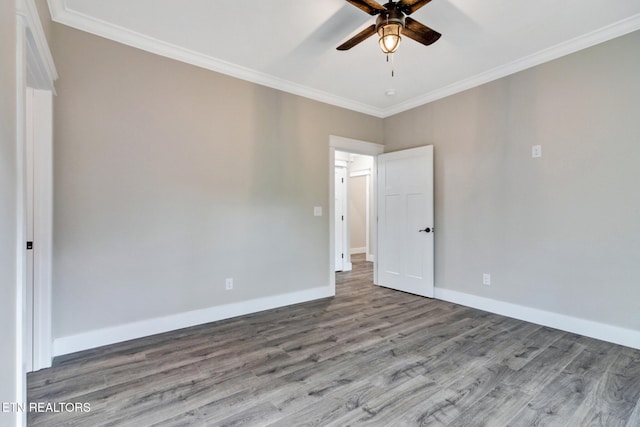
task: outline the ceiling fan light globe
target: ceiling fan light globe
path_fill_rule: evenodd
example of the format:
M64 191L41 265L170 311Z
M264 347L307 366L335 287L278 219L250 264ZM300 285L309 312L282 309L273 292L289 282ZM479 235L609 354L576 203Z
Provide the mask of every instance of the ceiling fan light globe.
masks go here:
M380 39L379 43L382 51L386 54L393 53L396 51L399 46L402 37L396 36L387 36Z
M401 41L401 35L402 25L395 23L389 23L389 24L378 27L379 43L381 49L385 54L394 53L397 49Z

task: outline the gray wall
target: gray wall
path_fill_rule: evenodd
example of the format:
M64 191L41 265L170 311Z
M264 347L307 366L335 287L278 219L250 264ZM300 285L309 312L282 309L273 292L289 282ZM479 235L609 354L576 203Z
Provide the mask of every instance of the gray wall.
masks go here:
M350 243L351 249L357 249L366 247L366 186L366 176L349 177L349 200L348 202Z
M313 205L328 206L328 134L385 143L388 151L428 144L436 146L436 283L439 287L640 330L639 215L640 203L638 190L639 132L638 34L630 35L384 120L311 101L166 59L55 24L45 24L60 77L54 107L55 206L54 222L54 337L212 306L323 286L328 283L328 217L313 218ZM533 160L529 153L533 144L542 144L544 157ZM234 292L223 291L225 276L237 279ZM492 273L492 286L482 287L481 274Z
M54 104L54 236L53 319L54 337L62 337L94 329L193 310L329 285L328 216L313 217L313 205L328 208L329 169L328 146L330 133L379 143L383 136L382 120L276 91L154 55L56 24L52 28L52 49L59 76ZM235 277L235 290L224 290L225 277Z
M352 155L353 160L350 164L350 171L353 172L366 170L373 174L374 156L356 155ZM376 221L370 219L369 226L369 234L370 238L369 245L369 254L367 255L375 256L375 233ZM374 189L374 182L373 178L369 180L369 187L370 203L375 204L375 197L373 197ZM366 202L366 189L362 189L361 197L365 198L365 204ZM366 229L361 232L364 234L365 244L361 245L364 247L366 243ZM358 247L358 245L351 243L351 247ZM362 179L366 181L366 177ZM366 223L362 225L366 227ZM369 213L372 215L373 211ZM366 205L365 210L366 212Z
M1 1L0 6L0 293L0 402L10 402L23 401L16 396L16 268L17 195L16 190L17 180L16 157L16 19L15 1ZM0 426L15 425L15 414L0 413Z
M436 287L443 288L634 329L640 330L640 81L640 31L563 58L389 118L384 121L386 151L393 151L426 144L435 145ZM543 158L531 159L531 145L542 144ZM491 287L481 286L482 273L491 273Z

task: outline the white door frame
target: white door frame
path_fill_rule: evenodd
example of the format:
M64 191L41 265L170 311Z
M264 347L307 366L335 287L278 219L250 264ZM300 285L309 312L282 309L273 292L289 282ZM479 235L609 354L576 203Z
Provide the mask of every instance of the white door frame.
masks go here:
M25 166L25 120L26 110L25 106L27 57L26 50L26 34L28 25L25 12L21 10L17 2L16 9L17 14L16 25L16 162L17 177L16 184L17 206L16 255L16 297L15 301L16 307L16 364L15 368L16 382L16 397L18 401L26 402L27 397L26 390L26 374L27 370L25 356L25 342L26 282L27 278L26 269L27 260L25 247L26 237L26 204L25 181L26 173ZM26 425L26 414L16 417L17 425Z
M334 192L336 192L339 187L335 185L335 177L338 173L338 170L342 170L343 178L345 179L343 191L338 198L338 193L334 195L334 209L340 207L335 204L336 202L340 204L342 208L341 212L343 217L341 221L342 225L342 232L339 238L337 234L334 243L336 246L336 250L338 250L338 244L341 243L342 258L341 259L336 252L335 265L335 271L351 271L351 266L350 259L348 250L349 246L348 225L349 218L348 215L348 164L346 161L336 160L334 168ZM334 227L338 227L339 222L334 210Z
M369 155L374 157L372 174L375 176L376 160L375 156L384 152L384 146L380 144L332 135L330 135L329 140L329 225L329 257L330 263L329 267L330 289L332 294L335 295L335 211L334 203L335 185L335 151L337 150L357 154ZM375 205L375 201L373 201L372 206L374 210L371 217L376 218ZM377 280L377 274L374 264L374 284ZM374 179L374 188L376 188L376 184ZM374 234L373 241L377 238ZM376 194L374 189L373 195Z
M33 370L51 366L52 358L51 319L51 246L52 224L52 97L55 93L54 82L58 77L53 60L42 26L34 0L16 0L17 29L16 54L17 98L16 102L17 138L17 161L18 175L17 192L19 199L17 241L17 292L16 307L18 315L17 328L18 339L17 352L18 367L16 371L19 394L26 395L24 380L28 358L33 361ZM32 131L34 147L33 153L34 243L40 250L34 253L33 292L37 293L36 304L32 306L34 316L33 329L28 335L25 329L27 310L26 304L34 304L27 300L26 247L27 206L26 199L28 195L26 174L27 136ZM35 119L30 126L27 120L27 87L37 89L30 107ZM32 333L34 346L32 354L26 355L23 350Z

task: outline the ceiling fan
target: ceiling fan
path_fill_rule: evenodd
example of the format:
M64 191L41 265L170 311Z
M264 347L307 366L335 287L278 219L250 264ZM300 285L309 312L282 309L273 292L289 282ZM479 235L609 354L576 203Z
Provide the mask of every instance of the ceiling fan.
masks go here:
M383 53L388 54L396 52L401 40L401 34L425 45L429 45L437 41L442 36L438 32L409 17L407 17L431 1L432 0L402 0L395 2L391 0L383 6L374 0L345 0L349 3L357 7L372 16L378 15L376 22L336 48L341 51L348 50L377 33L379 37L379 43Z

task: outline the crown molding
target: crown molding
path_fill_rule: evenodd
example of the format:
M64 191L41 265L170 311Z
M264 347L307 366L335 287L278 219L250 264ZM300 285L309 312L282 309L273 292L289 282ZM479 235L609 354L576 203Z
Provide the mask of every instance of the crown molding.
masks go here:
M384 110L384 118L388 117L426 104L443 98L481 85L570 54L627 34L640 29L640 13L602 28L535 53L452 84L406 101Z
M223 74L328 104L380 118L385 118L501 78L632 32L640 29L640 13L602 28L495 68L386 108L381 108L352 100L289 81L261 72L218 59L159 40L117 25L68 9L65 0L48 0L52 18L56 22L136 48Z
M346 109L382 118L385 113L382 109L295 83L255 70L205 55L201 53L181 47L81 13L68 9L64 0L48 0L53 21L142 50L227 75L250 82Z

